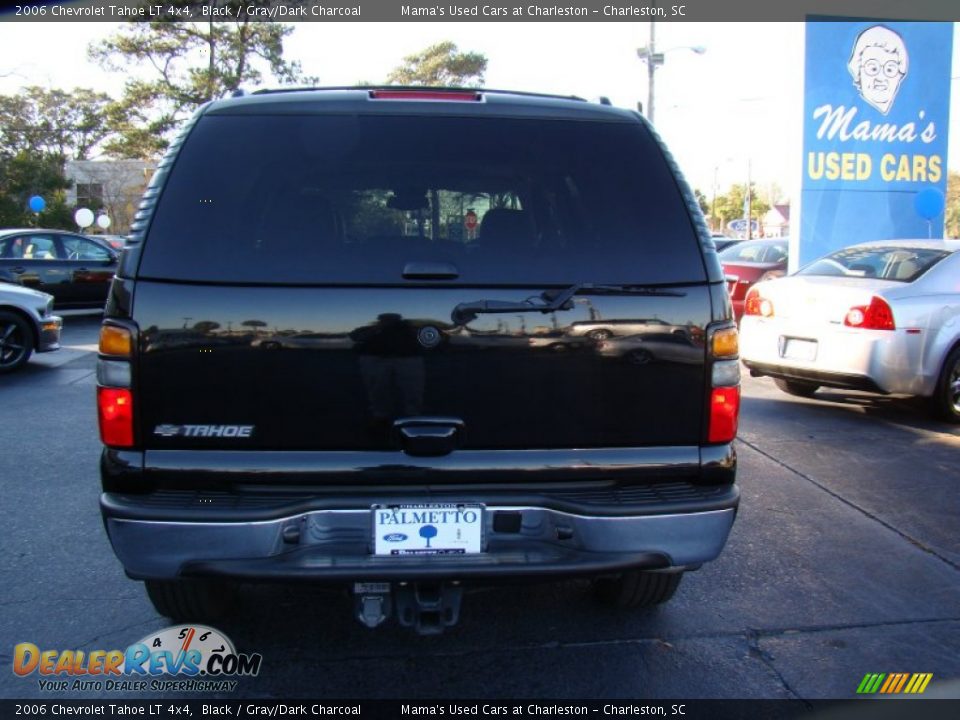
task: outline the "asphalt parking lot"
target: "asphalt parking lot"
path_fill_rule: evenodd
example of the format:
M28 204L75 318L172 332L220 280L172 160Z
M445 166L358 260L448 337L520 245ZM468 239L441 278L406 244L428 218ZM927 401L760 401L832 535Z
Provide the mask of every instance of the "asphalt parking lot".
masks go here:
M686 577L674 602L653 612L619 613L598 607L580 584L511 586L473 591L465 597L460 625L443 636L422 638L393 625L371 632L351 619L347 597L311 587L249 586L240 618L222 628L242 651L263 653L261 675L243 679L232 697L449 698L851 698L866 672L933 672L927 695L960 696L955 680L960 677L960 427L929 420L915 402L824 391L811 401L785 396L769 380L745 378L739 450L742 507L728 545L721 559ZM93 402L97 317L67 317L62 351L34 358L23 372L0 379L0 504L6 511L0 567L0 662L10 668L14 644L29 641L43 648L119 649L168 624L152 610L140 585L125 578L110 549L98 515L98 444ZM51 697L38 689L37 680L0 671L0 697ZM97 694L67 693L58 697L91 697Z

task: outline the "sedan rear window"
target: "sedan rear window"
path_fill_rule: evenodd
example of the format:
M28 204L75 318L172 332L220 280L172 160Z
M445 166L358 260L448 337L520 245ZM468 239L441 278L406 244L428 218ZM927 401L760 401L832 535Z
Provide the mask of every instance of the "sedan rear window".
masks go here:
M740 242L722 251L719 255L721 261L731 263L740 262L773 263L785 262L788 256L788 245L786 240L774 242L768 241Z
M676 180L656 142L640 123L483 118L361 115L285 116L218 115L201 118L177 157L148 232L139 276L174 280L269 283L402 282L407 265L454 267L458 283L658 283L703 282L705 273L695 232Z
M926 248L910 248L890 246L872 246L847 248L826 256L799 270L798 275L832 276L873 278L903 282L912 282L950 253L945 251Z

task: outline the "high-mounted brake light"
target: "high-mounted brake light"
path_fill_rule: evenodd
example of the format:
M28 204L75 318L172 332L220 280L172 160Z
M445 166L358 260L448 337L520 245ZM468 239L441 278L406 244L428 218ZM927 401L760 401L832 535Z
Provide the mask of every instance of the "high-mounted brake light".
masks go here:
M774 316L774 310L773 303L768 299L761 297L758 288L752 288L745 297L744 306L744 315L768 317Z
M864 329L885 330L895 330L895 324L892 310L887 302L879 296L873 296L869 306L855 306L848 311L844 319L844 326Z
M481 100L481 94L477 92L432 90L370 90L370 99L381 100L420 100L443 101L476 102Z
M133 401L132 394L129 389L98 387L97 392L99 425L101 441L107 446L116 447L131 447L133 443Z

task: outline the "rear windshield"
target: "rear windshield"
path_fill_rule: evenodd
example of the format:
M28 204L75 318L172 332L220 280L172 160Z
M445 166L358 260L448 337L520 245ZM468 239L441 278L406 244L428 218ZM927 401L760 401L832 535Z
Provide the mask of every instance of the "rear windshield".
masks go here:
M949 252L932 249L916 249L897 247L872 246L848 248L823 257L798 271L797 275L833 276L875 278L905 282L912 282L943 258L947 256Z
M740 242L722 251L719 255L722 262L741 262L774 263L786 262L788 254L788 240L778 241Z
M460 283L664 283L704 281L705 273L695 232L674 177L651 135L640 124L492 118L361 116L210 116L201 118L176 159L150 227L139 273L141 277L196 281L284 283L400 282L409 263L442 263L455 269Z

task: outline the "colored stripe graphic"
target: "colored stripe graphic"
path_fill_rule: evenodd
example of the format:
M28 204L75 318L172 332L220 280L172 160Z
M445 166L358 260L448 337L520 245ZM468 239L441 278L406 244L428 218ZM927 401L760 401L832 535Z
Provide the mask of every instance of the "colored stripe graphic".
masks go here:
M933 673L866 673L856 690L856 694L874 694L878 692L882 694L919 694L924 692L933 677Z
M876 693L884 679L887 677L886 674L868 673L864 678L857 690L857 693L862 694L871 694Z
M918 673L913 675L910 681L904 691L905 693L918 694L923 692L932 677L932 673Z
M902 674L898 673L893 673L888 676L886 681L881 687L879 692L883 694L895 692L894 688L896 687L900 680Z

